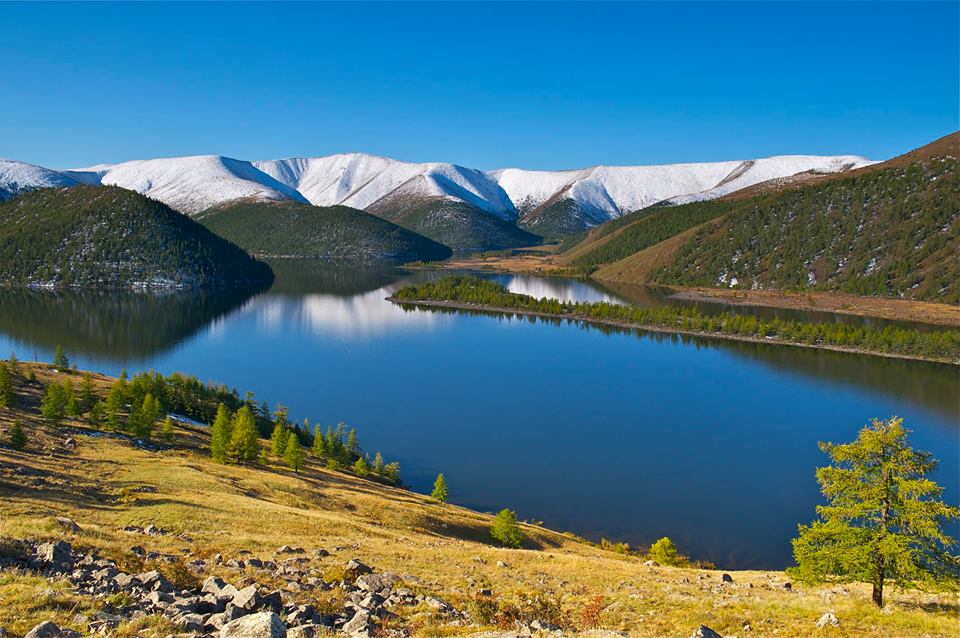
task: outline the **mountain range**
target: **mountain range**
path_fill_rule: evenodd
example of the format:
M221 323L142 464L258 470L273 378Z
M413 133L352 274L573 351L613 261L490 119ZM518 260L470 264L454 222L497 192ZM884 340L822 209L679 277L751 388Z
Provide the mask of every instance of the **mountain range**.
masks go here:
M0 160L0 200L37 188L77 185L114 185L142 193L188 215L201 216L209 209L241 201L290 201L319 206L348 206L382 217L459 250L494 248L533 242L535 235L549 238L576 233L649 206L712 199L768 181L806 173L822 174L848 171L874 163L860 156L782 156L751 160L646 166L598 166L576 170L542 171L512 168L484 171L447 163L410 163L359 153L310 158L250 161L212 155L140 160L63 170L54 170L12 160Z

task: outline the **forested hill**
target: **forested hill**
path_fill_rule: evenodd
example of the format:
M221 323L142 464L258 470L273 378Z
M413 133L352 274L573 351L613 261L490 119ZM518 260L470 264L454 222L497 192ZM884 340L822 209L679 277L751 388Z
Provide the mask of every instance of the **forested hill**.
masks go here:
M960 190L960 165L955 152L881 168L774 195L744 200L727 213L721 224L704 226L678 249L672 262L652 273L653 282L691 286L722 286L771 289L827 290L866 295L887 296L957 303L960 299L960 265L957 258L960 241L960 211L957 194Z
M107 186L77 186L64 189L41 189L15 198L0 205L0 285L16 286L127 288L154 287L181 288L230 286L267 282L274 276L267 265L253 259L241 249L166 205L129 190Z
M804 183L767 188L751 196L647 209L600 227L562 256L561 261L590 273L598 279L628 283L656 283L668 285L784 290L817 290L957 303L960 299L960 266L956 257L960 242L960 209L958 205L960 134L954 133L902 156L843 175L819 176Z
M199 218L200 222L214 232L258 256L316 258L355 262L438 260L446 259L453 253L448 247L376 216L345 206L312 206L294 202L270 202L248 201L213 209Z

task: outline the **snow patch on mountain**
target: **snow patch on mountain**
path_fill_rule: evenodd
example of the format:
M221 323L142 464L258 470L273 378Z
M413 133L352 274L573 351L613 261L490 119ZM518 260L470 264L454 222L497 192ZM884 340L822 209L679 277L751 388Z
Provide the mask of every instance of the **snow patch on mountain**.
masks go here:
M136 191L165 203L175 209L187 214L196 214L217 205L243 199L268 200L292 200L308 203L300 193L259 170L249 162L220 156L207 155L147 160L138 160L115 164L105 164L82 169L72 169L64 173L83 183L113 185Z
M0 159L0 201L10 198L22 193L40 188L61 187L67 187L77 185L77 181L62 173L42 167L14 160Z
M376 156L356 153L316 158L294 158L279 160L257 161L253 163L260 170L292 188L296 189L315 205L344 205L364 210L393 199L424 199L437 197L464 201L490 214L509 220L517 218L515 208L506 193L482 171L444 163L413 164Z

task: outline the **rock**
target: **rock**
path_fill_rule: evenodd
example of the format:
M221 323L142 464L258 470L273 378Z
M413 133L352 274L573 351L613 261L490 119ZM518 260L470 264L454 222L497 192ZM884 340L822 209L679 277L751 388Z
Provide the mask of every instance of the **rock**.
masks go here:
M174 618L173 621L187 631L192 632L201 632L205 625L206 619L202 615L194 613L184 613Z
M792 590L792 583L788 582L784 582L781 587L785 590L790 591Z
M80 532L81 528L76 522L71 519L67 517L57 517L56 521L60 527L72 532Z
M211 576L204 580L201 588L201 592L216 595L220 595L222 591L228 584L221 578L215 576Z
M174 589L172 584L156 569L136 575L135 579L147 589L165 592L170 592Z
M219 634L220 638L286 638L287 634L286 629L277 614L273 612L261 612L233 620L222 626Z
M385 589L391 589L400 580L399 576L390 572L385 572L380 574L368 574L361 576L356 579L355 584L358 588L364 591L380 593Z
M141 546L137 545L130 548L130 552L141 557L146 555L146 550Z
M350 621L343 625L342 632L351 638L371 638L373 628L370 619L370 613L361 609L354 614Z
M710 628L704 625L700 625L697 629L691 636L691 638L723 638L722 636Z
M356 559L351 559L346 566L344 570L355 575L369 574L373 572L373 569L360 561Z
M263 609L269 609L279 613L283 606L281 593L279 590L275 590L268 593L260 595L260 602L258 608Z
M321 548L314 551L313 555L315 559L321 559L329 556L331 554L326 550Z
M733 583L733 577L726 573L723 573L721 577L722 582L731 583Z
M76 559L73 554L72 549L70 544L63 541L56 541L49 543L44 543L37 546L36 551L36 557L44 565L67 571L72 571Z
M648 567L658 567L661 565L656 561L652 560L648 560L643 563L643 564Z
M24 638L58 638L61 634L61 629L54 623L50 621L45 621L36 626L27 633Z
M248 611L253 611L261 607L262 603L261 598L256 586L251 585L239 591L233 596L232 603L239 608Z
M228 604L223 612L217 614L213 614L207 618L205 626L210 628L219 630L228 623L244 616L245 612L231 604Z
M816 623L816 628L823 628L829 626L839 626L840 622L839 619L832 613L828 612L824 613Z
M66 448L72 449L76 449L77 443L76 438L70 437L65 439L63 443Z
M496 564L498 568L509 568L509 565L503 561L502 560L498 560Z
M310 624L305 624L290 628L287 632L287 638L316 638L321 635L326 630L322 625Z

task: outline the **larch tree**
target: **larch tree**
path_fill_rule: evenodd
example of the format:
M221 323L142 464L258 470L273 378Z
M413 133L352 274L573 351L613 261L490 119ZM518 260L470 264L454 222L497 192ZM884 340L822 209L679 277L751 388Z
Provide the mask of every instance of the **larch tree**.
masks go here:
M283 459L286 465L296 473L303 467L305 460L305 453L297 435L291 432L286 443L284 451Z
M792 542L796 565L789 572L801 581L822 582L829 580L866 582L872 584L872 602L882 608L885 583L890 579L902 586L916 586L944 580L955 581L960 573L960 557L949 553L957 542L943 530L943 523L960 518L960 510L941 501L943 488L928 477L938 464L929 453L912 449L900 418L894 417L887 421L874 420L860 431L856 441L846 444L821 443L820 447L829 457L833 464L817 469L816 476L828 504L817 507L818 520L809 525L799 525L799 537Z
M446 503L449 496L447 484L443 473L439 473L434 484L431 498L441 503Z
M211 457L215 460L221 463L225 463L229 461L228 451L232 434L231 430L232 416L228 408L221 402L218 406L216 416L211 427Z
M228 452L229 458L235 462L252 464L257 462L259 458L259 433L253 413L248 406L242 406L233 417L231 437Z
M53 366L60 370L66 370L70 368L70 362L62 346L57 344L55 351Z

